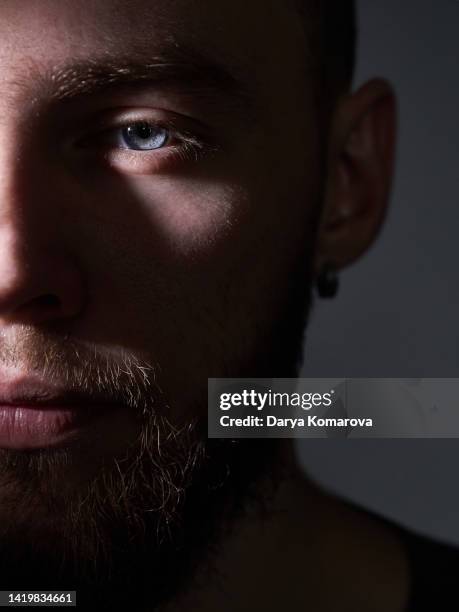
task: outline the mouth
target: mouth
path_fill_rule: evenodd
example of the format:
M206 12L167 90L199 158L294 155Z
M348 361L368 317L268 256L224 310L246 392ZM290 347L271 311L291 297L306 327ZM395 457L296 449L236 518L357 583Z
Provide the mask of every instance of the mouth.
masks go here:
M0 449L33 450L61 445L84 433L106 414L120 408L119 406L89 397L63 387L49 385L39 379L30 377L19 377L7 379L0 374Z

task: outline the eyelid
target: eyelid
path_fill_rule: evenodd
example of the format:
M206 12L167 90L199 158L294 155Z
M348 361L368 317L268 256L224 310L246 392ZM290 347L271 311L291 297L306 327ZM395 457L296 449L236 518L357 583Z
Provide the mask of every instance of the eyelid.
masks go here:
M160 128L166 130L170 137L167 145L161 148L169 147L171 142L185 142L197 146L206 144L205 139L198 136L194 133L177 125L177 123L173 121L142 118L143 119L131 119L119 120L110 124L108 123L100 125L97 129L89 133L86 133L84 137L80 139L77 144L78 148L84 148L91 145L109 145L109 139L111 135L115 141L115 134L127 127L136 123L147 123L156 128Z
M199 121L154 109L113 109L92 119L85 131L84 136L79 138L75 143L76 148L89 155L95 155L110 167L131 174L153 174L159 172L171 170L179 165L188 161L196 162L203 158L219 152L222 148L211 135L210 129ZM157 149L136 150L128 148L121 148L115 144L115 136L121 129L136 123L148 123L155 127L165 129L171 135L168 143Z
M158 109L124 107L113 109L100 113L90 121L89 126L85 128L85 135L79 139L81 143L113 130L124 128L135 123L148 123L153 126L165 129L173 136L186 141L197 144L201 142L208 146L215 144L210 128L199 120L186 116L181 116L175 113Z
M150 175L178 170L189 163L197 163L202 160L214 158L225 149L225 143L217 141L210 128L199 121L154 109L134 109L130 108L113 110L99 117L98 123L92 123L92 132L79 142L79 148L89 156L94 156L92 164L100 160L103 165L116 171L129 174ZM108 142L108 138L111 131L120 129L136 122L149 122L170 131L170 141L162 148L141 151L121 148Z

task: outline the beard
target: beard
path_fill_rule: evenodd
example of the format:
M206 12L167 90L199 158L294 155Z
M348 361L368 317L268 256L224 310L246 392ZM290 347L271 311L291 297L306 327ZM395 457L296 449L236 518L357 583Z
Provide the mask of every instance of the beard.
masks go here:
M36 332L15 345L15 355L27 348L28 357L39 352L33 348L39 346L49 365L45 370L47 379L65 380L68 387L85 388L89 395L119 400L136 412L140 433L123 453L103 457L93 444L83 441L69 447L21 451L3 448L0 452L0 569L3 587L12 590L76 590L78 607L85 609L153 609L185 589L196 567L203 563L225 520L237 514L236 506L245 499L258 471L263 472L261 455L253 458L253 445L207 440L206 422L198 417L179 429L165 416L167 405L159 392L154 392L145 376L148 366L133 359L108 362L106 355L103 365L80 346L77 351L86 371L82 373L75 358L70 355L69 341L58 349L56 340L52 344L54 359L50 360L50 339L38 338Z
M277 441L210 441L196 431L179 432L172 442L170 426L157 423L154 438L162 435L167 442L163 444L159 456L157 444L136 454L122 462L107 462L94 479L78 491L63 491L63 473L71 466L72 458L66 451L34 453L30 456L6 454L2 457L4 469L14 476L14 486L22 490L8 502L15 518L14 526L1 530L0 568L3 587L9 590L76 590L78 607L90 610L158 609L167 602L186 593L198 571L207 565L211 572L212 554L217 551L219 540L244 513L251 498L261 510L267 501L270 489L275 490L275 470L278 448ZM259 481L269 474L263 497L259 496Z
M82 392L89 398L122 405L131 410L138 424L138 435L123 452L102 455L92 440L67 447L22 451L0 449L0 572L3 590L77 590L77 606L83 609L117 610L128 609L157 609L186 592L202 568L207 567L209 576L219 543L243 515L251 500L262 511L282 477L279 440L208 440L207 435L207 417L195 417L179 427L169 420L170 406L156 384L157 365L123 351L115 352L30 327L20 325L14 338L0 340L0 365L8 367L25 365L24 370L38 372L46 380L64 382L67 388ZM311 259L299 258L298 268L291 276L291 286L284 304L269 332L260 336L255 354L243 365L227 367L224 374L234 377L296 377L302 358L303 335L310 304L310 286L303 262ZM207 388L187 408L187 414L203 415L207 400Z

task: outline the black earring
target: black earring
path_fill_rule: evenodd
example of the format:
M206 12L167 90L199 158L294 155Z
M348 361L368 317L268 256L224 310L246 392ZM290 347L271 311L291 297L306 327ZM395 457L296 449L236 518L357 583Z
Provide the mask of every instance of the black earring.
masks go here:
M336 297L339 289L339 278L336 267L331 262L327 262L323 267L316 280L317 294L322 298L328 299Z

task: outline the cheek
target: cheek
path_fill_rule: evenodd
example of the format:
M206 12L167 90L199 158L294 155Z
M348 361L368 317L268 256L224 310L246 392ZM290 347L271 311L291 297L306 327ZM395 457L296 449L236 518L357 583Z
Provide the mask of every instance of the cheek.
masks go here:
M91 299L84 324L101 333L102 326L111 335L129 329L129 339L141 343L146 324L155 339L165 337L159 343L165 346L167 337L198 326L202 329L204 317L211 324L211 319L222 311L226 285L239 269L242 255L253 238L253 209L250 189L229 181L213 181L199 177L156 176L128 178L116 183L98 183L96 189L91 189L91 197L82 199L86 211L84 224L79 226L81 231L72 231L73 245L85 262Z
M236 185L193 178L157 177L125 181L125 199L115 190L107 191L106 202L111 204L104 212L105 222L100 218L102 241L97 242L97 270L92 266L93 302L87 313L86 328L99 335L127 339L131 349L151 351L164 368L162 383L171 397L177 395L176 377L193 384L199 374L206 378L213 365L221 362L223 351L222 347L230 322L227 286L239 268L241 253L250 234L249 209L249 189ZM183 381L179 393L192 392Z
M154 181L150 180L141 180L133 181L130 191L141 210L141 216L146 223L142 230L148 232L154 231L163 246L163 253L173 260L179 259L182 263L190 258L207 259L219 245L226 243L231 234L240 224L241 219L247 211L248 196L240 187L227 184L215 184L194 179L160 178L156 177Z

